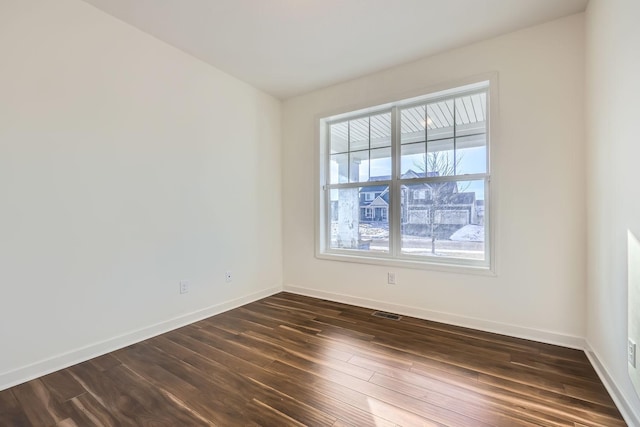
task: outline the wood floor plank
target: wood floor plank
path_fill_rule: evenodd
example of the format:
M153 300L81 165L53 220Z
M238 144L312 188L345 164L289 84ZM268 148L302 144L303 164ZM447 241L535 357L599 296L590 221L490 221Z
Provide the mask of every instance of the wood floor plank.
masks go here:
M453 408L458 413L483 422L489 425L496 426L523 424L524 419L520 419L518 414L513 412L510 407L501 404L497 401L492 399L488 399L480 395L464 394L462 399L460 394L451 397L451 391L441 389L425 388L416 386L397 379L385 376L377 373L370 381L371 382L409 396L444 407ZM537 417L529 421L541 422L541 418ZM548 418L544 421L551 423L551 419Z
M67 370L58 371L40 378L44 384L59 401L65 402L86 392L86 391Z
M95 366L101 371L105 371L110 369L121 364L121 362L111 354L106 354L95 358L90 361Z
M245 360L260 366L264 366L269 364L278 357L286 352L280 347L255 340L251 341L240 335L233 337L226 337L223 331L211 326L211 328L198 330L187 328L180 332L185 335L216 347L228 353L236 356L240 359ZM167 337L170 339L179 338L178 334Z
M615 406L605 387L601 383L589 388L577 387L568 385L564 385L565 394L568 396L574 397L582 400L614 408Z
M61 403L56 401L40 379L36 379L27 383L17 386L12 390L21 407L33 425L37 426L46 425L44 426L54 425L69 417L68 410Z
M246 335L259 341L267 342L271 342L287 350L288 355L283 357L295 356L318 364L326 366L336 371L364 380L368 380L373 374L373 372L364 368L354 365L340 359L337 359L325 354L318 352L317 348L311 345L297 345L290 341L282 341L273 336L269 336L251 332ZM277 336L277 330L273 333Z
M118 424L125 426L133 426L140 425L141 421L147 417L147 410L138 402L128 394L128 390L119 388L117 383L104 375L103 372L96 368L88 362L85 362L74 366L68 369L73 376L93 397L97 401L117 420Z
M139 358L162 368L181 380L179 385L188 384L188 388L182 387L182 394L178 397L184 402L189 402L199 414L205 416L215 424L224 425L233 425L234 420L243 419L242 406L225 404L225 395L229 390L228 384L223 377L217 385L207 378L203 378L202 373L186 363L182 363L178 360L153 346L149 341L144 346L136 345L127 350L132 359ZM143 367L141 373L146 373ZM162 384L156 383L161 388Z
M191 384L159 366L155 365L155 360L145 353L137 351L132 347L116 352L118 359L122 361L125 366L140 376L142 380L151 384L166 393L169 398L174 401L176 405L189 409L197 418L205 420L215 424L216 420L220 423L231 421L236 413L234 412L227 416L223 404L217 400L212 401L203 397L199 390Z
M226 353L215 347L215 342L206 343L185 335L181 336L173 335L168 339L198 354L217 361L243 375L266 384L278 384L278 389L289 396L297 396L299 400L306 402L319 409L326 412L334 412L344 419L359 426L392 426L388 422L338 400L319 394L317 390L306 387L300 387L300 383L291 381L288 377L275 375L269 370L257 370L255 365L247 361Z
M28 427L32 426L31 422L23 410L20 404L15 397L11 388L6 390L0 391L0 426L21 426Z
M250 416L248 417L260 425L269 426L299 426L304 427L304 424L292 418L272 407L254 398L249 403L247 406L247 412Z
M286 375L289 378L295 379L298 383L305 384L312 387L320 393L329 396L347 403L353 406L369 412L379 417L395 423L402 426L443 425L431 419L422 417L412 412L396 406L385 401L369 395L365 390L357 390L343 384L339 381L333 381L334 377L330 375L325 376L321 376L276 360L270 370Z
M74 398L70 402L74 411L73 419L78 425L83 426L115 427L120 425L111 414L109 409L100 404L90 393L86 393Z
M208 426L212 424L199 417L195 416L193 412L188 410L184 406L176 405L176 400L165 394L159 389L146 382L142 381L130 370L122 365L118 365L104 371L104 375L109 378L121 388L126 389L128 394L142 405L147 411L148 416L142 423L146 425L170 425L174 424L194 426Z
M283 292L0 392L0 426L14 427L153 426L362 426L391 427L395 426L530 427L534 426L607 427L626 426L625 422L583 351L408 317L396 321L373 317L370 309Z
M61 421L56 424L56 427L78 427L78 425L72 418L68 418L66 419Z
M238 407L246 396L253 396L262 403L290 417L309 425L331 425L335 422L336 418L328 415L322 411L298 400L295 396L290 396L271 386L256 380L250 376L240 374L236 372L230 372L230 368L216 360L205 357L198 353L193 352L162 337L153 340L158 348L186 362L203 376L198 382L199 391L205 389L207 382L216 383L218 387L223 388L224 401Z
M561 412L566 414L572 419L593 419L606 425L620 425L616 420L619 415L618 409L609 405L603 405L574 397L561 393L550 392L546 390L533 387L517 382L502 378L491 378L482 376L479 381L484 384L490 384L493 386L489 390L503 389L512 399L516 398L522 401L527 401L538 404L542 407L546 407L551 409L555 412Z

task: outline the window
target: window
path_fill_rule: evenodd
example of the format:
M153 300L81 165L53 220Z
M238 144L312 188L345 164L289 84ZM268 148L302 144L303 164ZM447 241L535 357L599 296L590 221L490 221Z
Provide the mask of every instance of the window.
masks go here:
M414 265L448 264L488 269L491 265L489 238L490 165L489 160L489 80L421 97L327 118L321 120L320 215L318 247L320 255L367 262L384 261Z

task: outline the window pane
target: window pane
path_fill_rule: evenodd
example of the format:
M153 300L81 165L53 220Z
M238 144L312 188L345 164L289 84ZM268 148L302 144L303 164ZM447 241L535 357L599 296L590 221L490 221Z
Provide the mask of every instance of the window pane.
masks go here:
M350 165L350 182L367 182L369 179L369 150L354 152L349 153Z
M370 155L370 181L381 180L387 180L391 179L392 171L391 146L387 148L383 148L371 150Z
M349 130L350 128L349 139L350 143L349 146L349 151L355 151L369 149L369 117L349 121Z
M348 182L348 152L343 154L337 154L331 155L330 164L330 183L333 184L340 183L344 183Z
M402 210L401 214L402 244L401 252L404 254L478 260L485 260L484 240L485 230L484 222L485 202L484 192L485 184L484 180L430 183L403 186L401 196Z
M423 178L426 168L425 157L425 145L423 141L422 143L407 144L401 146L401 175L403 179L414 178L419 176Z
M331 154L339 153L343 153L348 151L348 122L344 122L330 125L330 150Z
M331 216L331 238L330 247L334 249L349 249L374 252L389 252L389 192L388 186L368 186L356 188L334 190L330 191L331 199L330 204Z
M401 109L401 144L406 144L420 142L425 142L425 106L421 105L416 107Z
M466 96L456 99L456 114L458 123L456 127L456 150L457 172L458 175L464 174L487 173L486 126L486 120L485 116L486 106L486 93L480 93Z
M471 95L460 97L455 99L456 117L456 125L462 127L466 125L478 123L480 121L480 117L476 113L473 101Z
M373 116L370 117L370 133L371 147L372 149L376 148L389 147L391 146L391 112Z
M486 133L486 120L485 116L486 104L486 93L481 93L457 98L455 102L456 110L456 136L465 136Z
M454 129L453 123L454 105L453 100L447 100L427 105L427 137L429 141L433 141L443 139L452 138Z
M456 160L454 154L454 148L453 139L444 140L428 142L427 147L428 152L426 158L426 163L428 176L432 177L447 176L455 175L456 169Z
M461 138L456 138L456 155L457 167L456 169L457 175L481 173L486 173L487 169L486 134L482 134L480 135L463 137Z

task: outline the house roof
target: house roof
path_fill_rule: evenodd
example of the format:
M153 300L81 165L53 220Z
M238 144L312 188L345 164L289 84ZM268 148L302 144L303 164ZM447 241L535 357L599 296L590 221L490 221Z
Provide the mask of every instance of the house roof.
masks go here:
M366 193L377 192L382 193L382 192L387 190L389 186L385 185L382 185L378 186L371 186L363 187L360 191L360 193Z
M371 192L382 193L371 201L361 200L361 206L367 207L368 206L389 206L389 196L388 185L380 186L365 187L360 190L360 193L366 192L369 193Z

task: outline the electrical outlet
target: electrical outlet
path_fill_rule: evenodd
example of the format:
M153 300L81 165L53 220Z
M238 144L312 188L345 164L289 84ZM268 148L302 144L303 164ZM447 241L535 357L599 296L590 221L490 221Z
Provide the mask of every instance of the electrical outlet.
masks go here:
M388 272L388 284L392 284L395 285L396 283L396 277L395 272Z
M636 366L636 343L634 342L630 339L628 339L628 362L634 369Z
M179 282L179 290L180 294L184 294L189 292L189 282L185 280L183 280Z
M231 282L233 278L232 273L231 271L226 271L225 274L225 280L227 283Z

